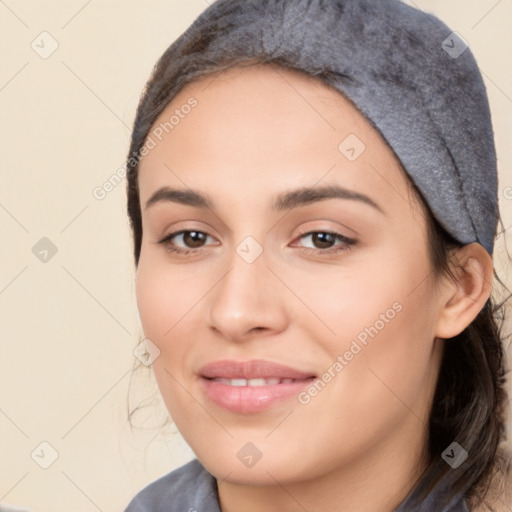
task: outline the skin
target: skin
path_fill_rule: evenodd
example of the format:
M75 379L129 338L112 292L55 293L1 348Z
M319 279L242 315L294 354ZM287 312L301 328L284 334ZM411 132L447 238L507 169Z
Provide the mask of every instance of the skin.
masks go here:
M152 366L170 416L205 467L217 478L222 511L392 511L403 500L427 464L426 448L429 411L443 350L443 339L457 335L472 321L489 296L493 262L478 243L460 249L455 280L435 276L429 257L424 210L412 194L408 181L389 147L349 101L319 81L293 71L267 65L234 68L188 85L176 96L153 126L167 119L193 96L199 104L141 160L139 180L143 228L142 248L136 279L137 302L144 333L161 351ZM246 414L230 412L209 401L201 391L198 372L203 365L221 359L264 359L321 375L348 349L356 336L398 302L401 309L307 406L292 398L264 412ZM383 211L355 199L329 198L280 212L270 207L278 194L298 187L317 188L335 184L368 197ZM211 209L163 201L144 207L153 193L162 186L200 191L215 203ZM355 134L366 146L362 154L352 162L337 148L349 134ZM246 236L253 236L263 253L250 265L235 250ZM249 469L236 455L247 442L254 443L263 457ZM330 244L304 233L332 231L357 241L353 246L331 239ZM207 233L203 241L179 236L164 244L157 243L167 235L185 229ZM169 246L190 250L189 255L170 252Z

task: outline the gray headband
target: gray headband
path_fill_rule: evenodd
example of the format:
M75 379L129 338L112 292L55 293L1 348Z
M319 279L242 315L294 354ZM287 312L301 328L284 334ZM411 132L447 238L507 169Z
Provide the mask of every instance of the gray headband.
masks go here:
M216 36L211 44L201 45L201 58L208 60L209 53L239 60L242 56L281 63L320 77L351 100L386 140L425 199L437 220L461 244L479 242L491 255L498 218L496 159L488 101L484 84L476 63L464 40L436 18L395 0L219 0L204 11L173 46L178 49L182 40L202 34L203 42L213 30Z

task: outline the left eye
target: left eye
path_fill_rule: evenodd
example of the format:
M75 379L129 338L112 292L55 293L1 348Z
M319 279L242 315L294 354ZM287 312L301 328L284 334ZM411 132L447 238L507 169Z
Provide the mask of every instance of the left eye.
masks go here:
M355 244L355 240L346 237L338 233L328 232L310 232L299 236L300 241L310 239L310 244L303 247L315 250L329 249L334 248L337 241L340 249L347 248Z

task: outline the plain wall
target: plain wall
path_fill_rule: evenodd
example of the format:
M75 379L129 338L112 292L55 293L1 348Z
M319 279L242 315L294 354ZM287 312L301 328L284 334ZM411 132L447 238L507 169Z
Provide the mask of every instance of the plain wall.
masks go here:
M122 168L139 95L157 58L208 4L203 0L102 1L98 0L34 1L10 0L0 3L0 30L2 45L2 64L0 68L1 158L0 217L1 232L0 299L0 501L32 508L34 512L58 512L121 511L134 494L146 484L190 459L193 454L172 428L151 428L163 414L156 395L156 409L146 416L154 423L132 432L126 422L126 402L134 349L141 333L134 297L134 273L131 241L125 209L125 180L100 200L92 192ZM512 226L512 76L510 60L512 49L512 2L505 0L419 0L409 3L436 14L467 40L481 67L488 90L496 136L500 174L500 201L505 227ZM140 396L152 395L151 379L142 375L132 382ZM496 250L496 264L511 287L512 273L504 270L505 259L501 243ZM38 244L50 251L44 263L31 250ZM38 465L51 462L52 449L40 442L49 442L59 456L47 470ZM49 58L42 58L55 42L59 47Z

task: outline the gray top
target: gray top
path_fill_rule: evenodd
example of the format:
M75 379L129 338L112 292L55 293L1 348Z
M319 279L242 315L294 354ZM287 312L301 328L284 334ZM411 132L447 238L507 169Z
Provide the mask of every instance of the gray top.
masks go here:
M218 501L217 486L215 478L206 470L198 460L194 460L180 467L143 488L132 500L124 512L220 512Z
M216 480L202 465L198 460L194 460L160 478L147 486L136 495L125 510L125 512L221 512L219 506ZM462 498L441 509L436 506L440 492L439 485L428 497L424 504L419 508L415 508L413 512L470 512Z

